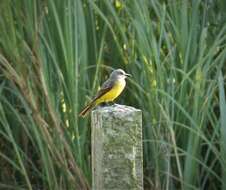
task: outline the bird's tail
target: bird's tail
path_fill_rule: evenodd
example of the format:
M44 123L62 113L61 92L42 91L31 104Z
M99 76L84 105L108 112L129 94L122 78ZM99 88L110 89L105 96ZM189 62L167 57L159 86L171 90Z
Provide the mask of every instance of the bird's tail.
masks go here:
M92 108L96 106L96 102L94 101L90 102L79 114L79 116L84 117L90 112Z

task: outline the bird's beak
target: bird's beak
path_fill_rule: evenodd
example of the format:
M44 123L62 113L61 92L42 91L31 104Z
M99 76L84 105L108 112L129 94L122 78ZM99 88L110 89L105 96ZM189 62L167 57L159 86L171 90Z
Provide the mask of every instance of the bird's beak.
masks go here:
M125 76L130 77L133 75L126 73L125 72Z

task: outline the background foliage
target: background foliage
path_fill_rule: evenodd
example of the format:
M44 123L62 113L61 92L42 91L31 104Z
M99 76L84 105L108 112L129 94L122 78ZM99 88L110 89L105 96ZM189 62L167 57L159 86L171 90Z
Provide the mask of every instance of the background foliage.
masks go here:
M85 119L78 118L78 113L82 107L95 93L102 81L106 78L113 68L122 68L133 75L126 90L117 102L133 106L143 110L144 174L145 189L178 189L182 190L193 189L226 189L226 108L225 97L226 15L226 3L222 0L194 0L190 1L168 0L111 0L107 1L79 0L2 0L0 4L0 169L0 189L56 189L90 189L91 179L90 152L90 133L89 116Z

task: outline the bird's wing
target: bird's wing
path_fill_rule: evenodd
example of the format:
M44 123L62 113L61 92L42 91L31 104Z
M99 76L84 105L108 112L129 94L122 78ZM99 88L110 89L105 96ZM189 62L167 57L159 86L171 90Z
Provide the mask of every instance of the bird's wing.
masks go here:
M91 102L79 113L79 117L80 116L84 117L94 106L95 108L96 102L96 100L111 90L114 85L114 81L113 81L109 79L106 82L105 81L101 87L101 88L97 93L97 94Z
M114 81L107 79L109 80L105 81L101 87L101 88L97 93L97 94L94 99L93 101L97 100L99 98L105 94L110 90L111 90L114 85Z

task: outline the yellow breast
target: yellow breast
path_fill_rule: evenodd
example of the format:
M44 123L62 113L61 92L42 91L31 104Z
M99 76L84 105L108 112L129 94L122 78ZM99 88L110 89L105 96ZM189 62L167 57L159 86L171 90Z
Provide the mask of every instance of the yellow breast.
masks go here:
M125 87L126 83L124 79L120 80L118 80L114 85L112 89L108 92L98 99L96 103L98 104L104 102L110 102L112 101L119 96Z

